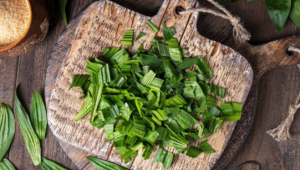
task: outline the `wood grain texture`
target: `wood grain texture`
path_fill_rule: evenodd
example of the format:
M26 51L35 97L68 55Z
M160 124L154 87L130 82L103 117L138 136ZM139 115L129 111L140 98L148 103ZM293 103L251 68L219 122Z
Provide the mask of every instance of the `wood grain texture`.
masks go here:
M282 67L269 71L261 77L258 87L257 108L255 117L252 128L246 141L238 153L227 166L225 169L234 170L242 163L249 160L254 160L258 161L263 169L270 169L279 170L288 169L295 170L299 169L299 131L300 125L296 123L292 123L291 132L292 138L285 142L278 143L265 133L265 131L276 127L280 122L286 118L289 104L294 101L300 90L299 82L300 78L300 73L298 67L294 66ZM239 2L226 4L226 8L230 10L232 13L241 17L246 27L252 33L251 44L260 44L281 38L293 35L300 35L300 29L296 27L289 18L284 28L281 32L277 32L268 15L263 0L248 3L240 0ZM19 92L19 96L29 103L32 97L22 97L26 90L35 89L35 84L22 84L34 78L34 69L43 69L45 77L47 65L28 69L23 69L18 72L18 68L20 64L25 65L35 61L36 52L31 52L30 54L13 58L0 57L0 101L9 104L13 109L13 97L16 81L19 73L30 74L26 78L22 80ZM227 21L209 14L200 13L197 27L200 34L208 38L222 43L234 48L239 45L230 42L232 40L232 25ZM48 10L50 13L50 29L44 44L42 45L43 49L38 55L45 60L49 60L51 51L65 27L58 7L60 1L44 0L47 4ZM53 145L43 146L43 155L46 154L47 158L51 159L72 170L78 169L74 163L68 158L59 145L54 135L47 135L46 140L52 141ZM156 14L163 1L161 0L113 0L121 5L147 15L152 16ZM17 169L35 169L30 161L26 161L23 157L17 155L24 155L28 154L24 145L19 145L15 143L10 147L21 149L13 154L8 154L13 164L18 165ZM94 0L74 0L68 2L67 8L68 18L71 20L82 10ZM19 58L26 58L31 58L25 63L18 63ZM18 140L23 137L19 133L15 135L14 141ZM201 4L213 8L205 1L200 1ZM296 113L295 118L295 122L299 122L300 116ZM93 168L90 165L85 165L85 169ZM242 54L243 49L234 49ZM61 143L64 149L67 144ZM39 84L43 84L44 76ZM251 169L251 166L247 166L246 169ZM45 91L42 87L40 91ZM38 166L36 169L42 169ZM24 162L21 166L20 162Z
M104 143L106 139L103 133L103 129L99 130L89 125L88 117L78 122L74 122L73 119L83 103L77 101L81 91L71 90L70 92L67 90L71 82L73 75L85 73L85 63L84 59L91 58L91 51L101 54L102 49L112 46L121 46L120 39L126 30L133 29L138 33L140 29L147 34L142 43L146 49L150 48L149 43L154 36L151 30L144 22L149 18L136 13L106 1L95 2L85 10L78 19L79 20L73 42L63 44L72 44L64 57L66 58L56 78L56 84L51 96L48 111L48 118L50 126L54 133L58 138L66 143L73 145L108 160L132 169L153 169L162 168L160 164L151 165L151 159L144 162L140 152L138 157L130 164L125 165L122 160L111 146L111 142ZM187 49L184 55L186 57L192 57L198 55L204 56L207 60L215 75L211 82L227 89L226 96L223 100L218 98L218 103L229 101L244 103L252 81L252 69L248 62L240 55L229 48L214 41L211 41L199 35L196 27L198 14L190 16L177 16L174 12L176 7L180 5L186 9L195 6L195 1L182 1L165 1L157 15L151 18L152 22L159 26L162 20L175 28L182 47ZM221 129L208 140L216 152L216 153L206 156L202 155L196 160L183 155L176 154L176 160L170 169L180 169L187 166L191 169L204 169L211 168L216 162L222 153L234 128L236 122L227 122L222 125ZM136 43L129 51L135 51L140 43ZM50 62L50 76L54 73ZM168 9L165 16L169 16L163 18L166 8ZM169 149L171 152L176 153L175 149ZM114 20L113 26L108 20ZM72 155L73 151L67 151ZM106 40L100 42L99 39ZM110 155L108 153L113 149ZM192 144L196 145L197 141ZM96 13L100 15L92 15ZM100 20L105 17L107 19ZM102 15L103 17L97 18Z

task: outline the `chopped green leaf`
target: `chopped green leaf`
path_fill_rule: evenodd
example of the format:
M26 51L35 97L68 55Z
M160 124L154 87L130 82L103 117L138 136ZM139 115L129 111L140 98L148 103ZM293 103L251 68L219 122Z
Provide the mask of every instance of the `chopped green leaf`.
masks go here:
M114 139L114 132L113 134L114 128L114 124L106 124L104 127L105 131L106 132L104 132L107 138L107 141L110 141Z
M199 122L195 119L188 113L183 110L182 109L178 115L177 113L177 117L176 115L175 119L181 127L182 129L186 129L198 123Z
M132 46L133 36L133 30L127 30L124 35L121 41L122 45L125 46Z
M156 74L151 70L145 75L144 76L140 81L141 84L146 86L149 87L149 86L152 82L154 79Z
M186 58L182 61L184 62L181 62L178 66L179 69L184 70L191 68L196 62L197 64L197 60L198 61L200 57L198 56L196 56L192 58Z
M146 54L140 54L138 58L137 56L138 61L143 65L151 66L150 67L150 69L155 69L162 64L162 60L159 58L152 55Z
M72 83L69 89L69 90L74 87L78 87L82 88L82 87L89 77L89 75L75 75L72 80Z
M146 146L142 155L142 157L145 159L143 160L148 160L150 157L152 153L153 147L154 146L149 145L147 146Z
M149 27L151 28L154 33L157 33L159 30L157 26L153 24L150 20L147 20L146 22Z
M205 75L208 79L212 79L213 75L212 71L211 70L207 64L203 56L202 58L201 56L200 60L198 60L197 64L202 71L203 71Z
M187 152L186 155L190 157L195 158L199 156L202 151L194 147L190 147Z
M146 33L140 32L138 36L136 37L135 41L139 40L140 39L144 36L146 35Z
M148 131L147 135L145 136L144 140L148 141L150 144L154 145L155 141L156 143L157 138L159 135L160 134L156 131Z
M175 31L174 28L171 27L169 28L166 27L164 22L163 21L162 28L163 36L164 42L165 42L171 38L175 35Z
M211 92L218 96L222 98L224 98L225 94L225 88L222 88L216 85L212 84L210 86Z
M198 144L202 152L203 150L204 154L207 154L214 153L213 149L211 147L207 142L207 140L204 141Z
M172 38L167 41L169 49L170 56L173 61L178 62L182 62L182 54L179 46L178 41L176 38Z

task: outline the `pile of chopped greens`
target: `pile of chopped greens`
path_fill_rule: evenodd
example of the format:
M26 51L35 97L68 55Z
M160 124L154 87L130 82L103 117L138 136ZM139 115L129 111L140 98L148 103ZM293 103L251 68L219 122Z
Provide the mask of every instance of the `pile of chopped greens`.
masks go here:
M157 152L152 163L156 163L161 162L166 169L170 167L173 159L173 154L164 150L163 147L174 147L179 153L183 153L188 148L186 155L195 158L201 153L209 154L214 152L205 139L214 133L219 130L224 120L229 121L236 121L241 118L242 104L229 102L221 104L218 108L216 97L224 98L225 94L225 89L214 84L208 83L208 79L212 79L213 75L212 71L207 64L204 57L198 56L187 58L182 57L182 50L179 46L177 38L173 38L175 32L173 28L166 28L163 22L163 38L157 37L153 39L151 43L154 47L149 51L145 50L141 44L136 53L132 55L126 49L122 49L115 47L103 49L104 60L95 58L93 61L87 60L87 70L90 75L75 75L70 88L75 87L81 87L85 101L80 111L74 121L78 121L90 113L90 122L92 126L99 128L104 128L107 139L109 141L113 140L113 145L121 157L127 163L137 156L137 151L143 149L142 155L145 160L149 159L154 147L158 144L160 148ZM132 46L134 34L133 29L125 32L122 42L122 46ZM188 140L196 140L203 139L198 148L189 147L190 141ZM154 32L158 32L158 28L150 21L146 21ZM197 123L201 123L199 129L193 128ZM146 33L140 33L137 37L138 40ZM194 71L184 71L192 67L195 68Z

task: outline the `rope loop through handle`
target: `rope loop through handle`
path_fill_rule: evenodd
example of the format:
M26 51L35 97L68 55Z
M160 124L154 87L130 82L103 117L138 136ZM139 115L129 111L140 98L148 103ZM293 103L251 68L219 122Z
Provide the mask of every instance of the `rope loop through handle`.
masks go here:
M181 15L185 15L190 14L196 12L201 12L213 14L213 15L221 17L230 21L233 26L233 34L235 41L239 43L243 43L251 39L251 34L246 30L241 22L240 18L236 16L233 16L230 12L217 2L213 0L206 0L223 12L220 12L206 8L201 8L203 7L197 8L192 8L185 11L181 11L180 13Z

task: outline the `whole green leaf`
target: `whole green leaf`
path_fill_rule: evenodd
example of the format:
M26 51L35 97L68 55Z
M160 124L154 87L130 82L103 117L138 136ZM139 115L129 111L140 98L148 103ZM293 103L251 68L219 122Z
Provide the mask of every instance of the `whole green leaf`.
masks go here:
M98 170L127 170L127 169L123 167L113 163L106 161L96 158L92 157L87 157L88 161Z
M291 0L265 0L265 4L270 17L277 30L280 31L283 27L289 15L291 7Z
M297 26L298 27L300 28L300 0L292 0L290 15L290 17L292 20Z
M0 162L0 170L15 170L14 166L10 163L10 161L5 158L1 161Z
M41 150L40 143L39 139L34 130L32 126L28 115L26 111L20 102L17 95L17 88L15 91L14 99L15 103L15 107L17 115L18 120L23 137L28 151L34 164L35 165L39 165L41 162Z
M57 164L52 161L49 160L43 157L42 156L42 160L41 164L40 164L43 170L66 170L68 169L64 168Z
M1 103L0 123L0 161L2 160L10 146L15 133L15 121L14 116L9 106Z
M67 2L67 0L61 0L60 3L60 7L62 15L65 25L69 24L68 23L67 20L67 18L65 10Z
M44 104L41 96L37 90L35 90L35 91L32 98L31 107L31 111L30 116L32 125L37 135L41 140L45 139L47 124L47 118L45 106Z

